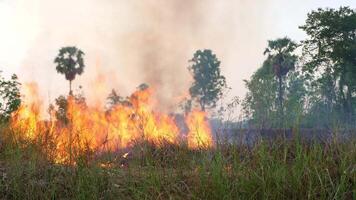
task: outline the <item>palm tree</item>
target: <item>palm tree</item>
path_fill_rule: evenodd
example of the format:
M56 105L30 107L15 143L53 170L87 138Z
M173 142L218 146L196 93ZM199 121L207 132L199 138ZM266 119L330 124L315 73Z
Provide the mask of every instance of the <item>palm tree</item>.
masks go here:
M66 80L70 81L69 82L69 95L72 95L72 82L75 78L77 74L80 75L83 73L85 67L83 58L84 52L74 46L70 47L64 47L59 50L59 53L53 62L56 63L56 69L58 73L66 75L65 76Z
M283 118L283 97L284 93L283 84L284 77L288 74L289 71L294 70L297 60L297 56L293 54L294 50L299 46L294 42L285 36L285 38L275 39L277 40L268 41L268 46L263 54L268 54L267 60L273 67L274 74L278 81L278 101L279 107L280 117Z

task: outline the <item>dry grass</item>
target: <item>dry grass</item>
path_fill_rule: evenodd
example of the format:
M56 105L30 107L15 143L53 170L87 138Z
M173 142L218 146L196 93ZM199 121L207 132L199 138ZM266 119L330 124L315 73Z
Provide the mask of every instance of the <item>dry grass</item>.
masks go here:
M47 149L51 147L42 143L15 140L2 129L1 133L0 170L0 199L7 199L356 199L356 150L355 141L306 144L296 140L292 141L279 140L273 143L262 142L252 147L237 146L230 144L220 144L215 150L189 150L185 145L177 146L167 144L160 148L148 143L138 143L133 148L118 152L97 155L92 152L86 152L76 158L76 165L62 165L53 163ZM121 156L129 151L125 159Z

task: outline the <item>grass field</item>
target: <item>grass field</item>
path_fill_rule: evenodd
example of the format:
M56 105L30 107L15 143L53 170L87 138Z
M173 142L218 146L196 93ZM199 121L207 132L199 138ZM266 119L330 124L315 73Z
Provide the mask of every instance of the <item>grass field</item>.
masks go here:
M0 137L0 199L356 199L356 140L351 140L344 142L332 141L328 143L321 143L307 144L297 140L286 141L282 139L271 142L262 141L252 147L229 144L218 144L214 149L206 150L190 150L184 145L164 145L158 148L148 143L140 143L129 149L112 153L103 153L99 155L92 152L84 152L79 156L75 157L75 164L56 164L51 158L50 145L39 141L22 141L11 136L11 131L2 130Z

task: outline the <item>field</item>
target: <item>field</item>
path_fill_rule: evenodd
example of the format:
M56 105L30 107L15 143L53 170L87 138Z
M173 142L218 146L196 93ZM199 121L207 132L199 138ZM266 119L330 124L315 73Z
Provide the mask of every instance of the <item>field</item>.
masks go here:
M0 165L0 200L75 199L81 200L94 199L156 199L160 200L175 199L190 200L269 199L356 200L356 0L282 1L249 1L243 0L227 1L209 0L201 1L163 0L47 1L0 0Z
M354 139L341 142L335 139L328 142L306 142L295 138L291 140L277 139L273 143L262 140L252 146L236 145L232 143L218 142L213 149L202 149L190 150L185 143L180 145L163 144L159 147L148 142L142 142L124 150L108 153L83 152L74 158L73 164L56 164L50 157L51 146L50 142L39 139L31 142L19 139L5 126L1 129L0 172L0 199L7 199L356 199L356 143Z

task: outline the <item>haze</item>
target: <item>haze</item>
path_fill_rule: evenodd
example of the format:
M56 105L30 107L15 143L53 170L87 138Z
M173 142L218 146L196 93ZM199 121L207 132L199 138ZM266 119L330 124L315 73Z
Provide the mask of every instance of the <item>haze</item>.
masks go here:
M194 52L198 49L211 48L222 62L221 67L232 90L230 96L244 96L246 91L244 87L243 79L248 79L264 60L263 52L268 40L287 35L298 42L306 35L297 27L305 22L307 13L319 7L324 7L356 6L356 0L295 0L291 1L279 0L232 0L228 1L208 0L203 1L199 0L186 1L178 0L99 0L58 1L38 0L0 0L0 68L6 76L13 73L18 74L21 82L37 82L46 101L51 101L60 94L66 94L68 90L68 83L62 75L56 73L53 61L59 48L68 45L75 45L84 51L86 66L84 74L73 82L75 89L81 84L90 101L94 102L105 98L111 89L115 88L123 95L127 95L141 83L146 82L155 88L164 105L172 106L177 97L184 95L189 87L191 79L187 68Z

